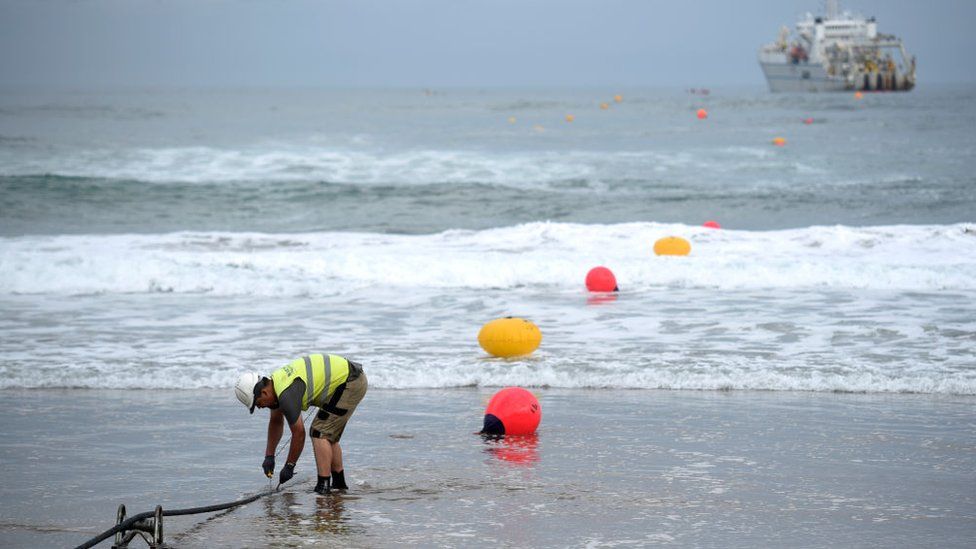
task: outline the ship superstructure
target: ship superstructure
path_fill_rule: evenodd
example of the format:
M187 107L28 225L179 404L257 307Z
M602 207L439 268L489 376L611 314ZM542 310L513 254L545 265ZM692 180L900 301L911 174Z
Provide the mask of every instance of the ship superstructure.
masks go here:
M793 34L785 27L781 28L778 40L762 47L759 52L759 62L772 92L818 92L856 90L873 91L877 90L908 91L915 86L915 58L908 55L901 40L896 36L879 33L874 17L867 18L847 12L841 12L837 0L827 0L825 16L814 16L809 13L797 23Z

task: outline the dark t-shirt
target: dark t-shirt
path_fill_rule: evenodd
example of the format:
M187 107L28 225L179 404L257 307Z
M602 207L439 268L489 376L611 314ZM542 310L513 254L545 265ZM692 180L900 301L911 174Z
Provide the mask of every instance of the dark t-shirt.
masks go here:
M285 390L281 392L278 398L279 408L284 415L288 425L292 425L301 417L303 396L306 390L306 384L302 379L296 378Z

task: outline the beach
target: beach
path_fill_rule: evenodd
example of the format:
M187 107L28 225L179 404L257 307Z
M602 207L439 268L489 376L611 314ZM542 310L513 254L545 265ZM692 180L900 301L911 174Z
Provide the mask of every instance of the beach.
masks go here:
M538 390L544 421L536 437L487 442L476 434L490 389L439 390L371 390L343 438L350 491L341 495L314 495L313 458L309 447L301 457L295 478L278 492L230 512L164 519L166 542L175 547L284 547L501 546L524 547L655 545L719 547L789 546L962 547L970 543L976 522L976 430L972 398L944 396L761 392ZM184 508L230 501L270 488L260 469L266 411L249 416L224 390L163 391L38 390L4 392L12 413L2 451L5 498L0 539L3 547L74 546L114 525L115 507L124 502L130 515L155 508Z
M234 396L233 381L246 370L265 374L309 353L335 353L364 364L371 388L342 437L349 493L316 497L310 446L283 489L229 512L165 519L165 540L172 547L382 547L405 546L605 547L657 545L711 547L965 547L976 537L976 230L973 161L976 92L966 85L892 94L777 95L754 89L714 89L706 96L679 89L121 89L0 93L0 391L10 415L0 431L0 547L76 546L114 525L119 503L135 513L225 503L273 489L262 474L266 410L250 416ZM486 440L477 435L490 396L509 385L535 392L544 413L536 437ZM482 325L509 316L530 320L543 334L540 347L526 357L494 358L477 343ZM596 265L613 271L619 292L588 292L583 280ZM654 244L667 236L688 241L688 256L656 255Z

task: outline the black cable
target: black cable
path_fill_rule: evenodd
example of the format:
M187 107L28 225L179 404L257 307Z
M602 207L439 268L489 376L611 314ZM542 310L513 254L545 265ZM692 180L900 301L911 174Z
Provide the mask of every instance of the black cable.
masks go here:
M163 510L162 516L176 516L205 513L223 510L246 504L254 501L273 492L268 485L270 490L233 502L202 507L173 510ZM120 531L129 530L132 525L142 519L154 516L155 512L145 512L129 518L123 522L95 537L74 549L88 549ZM281 453L284 448L289 447L291 443L278 447L275 456ZM304 419L306 425L313 411L309 410Z
M272 491L257 493L255 495L232 502L207 506L183 509L167 510L163 510L162 516L178 516L213 512L228 509L249 503L272 493ZM155 516L155 512L151 511L135 515L127 519L123 522L80 545L75 549L88 549L121 531L129 530L133 524L146 518Z

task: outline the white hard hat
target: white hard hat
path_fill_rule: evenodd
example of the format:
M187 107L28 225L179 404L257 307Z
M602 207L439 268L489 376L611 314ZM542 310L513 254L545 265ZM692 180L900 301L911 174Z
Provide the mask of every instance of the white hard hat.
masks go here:
M260 390L257 385L262 381L263 376L256 372L246 372L240 375L235 385L235 392L239 401L247 407L252 415L255 407L255 399L256 393Z

